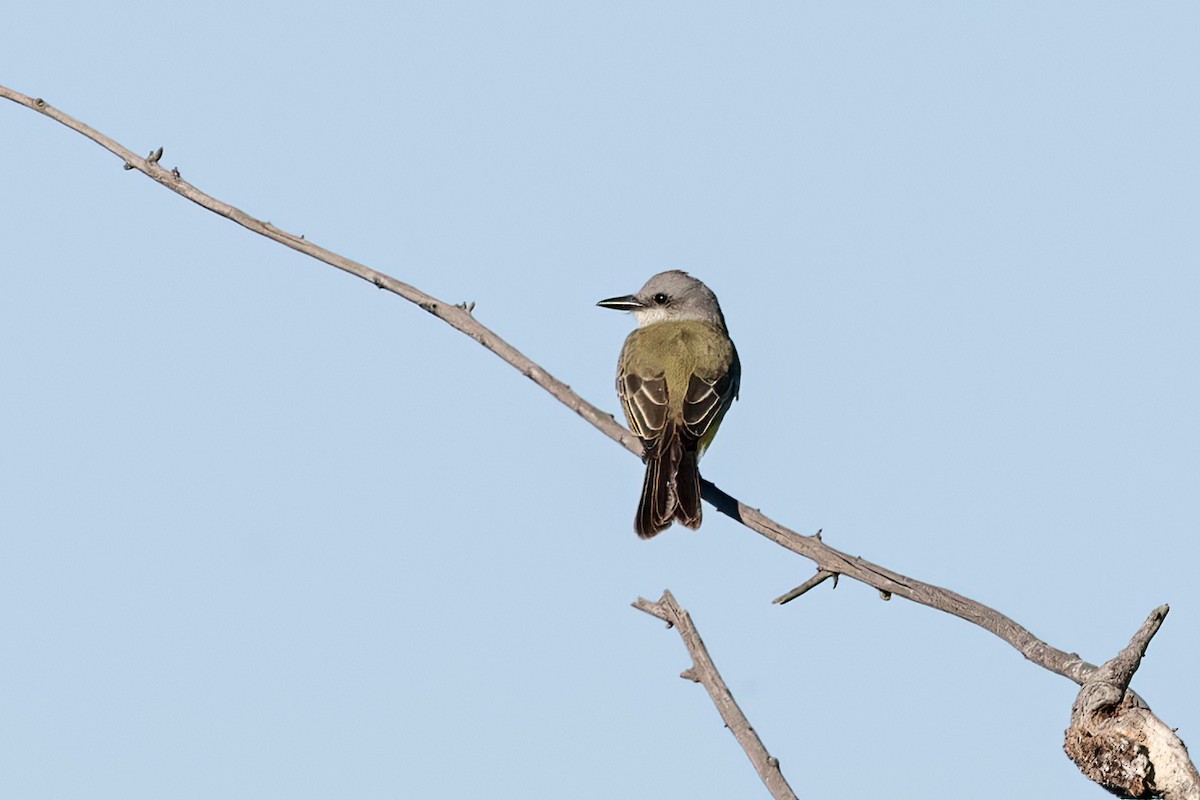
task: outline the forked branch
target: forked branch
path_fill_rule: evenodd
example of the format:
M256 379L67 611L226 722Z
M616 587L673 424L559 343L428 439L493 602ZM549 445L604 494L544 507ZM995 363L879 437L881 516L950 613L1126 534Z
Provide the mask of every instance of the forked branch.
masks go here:
M640 598L631 605L666 622L679 633L693 661L693 666L682 673L679 677L702 684L707 691L726 725L746 753L766 787L777 800L796 800L796 796L781 772L778 759L771 756L734 699L711 658L688 612L682 608L668 590L664 590L662 597L657 603Z
M1173 730L1152 714L1145 703L1127 687L1169 610L1165 604L1154 610L1121 652L1093 672L1084 683L1072 708L1071 723L1065 734L1064 750L1086 776L1118 796L1131 798L1160 797L1166 800L1200 800L1200 777L1191 761L1186 747Z

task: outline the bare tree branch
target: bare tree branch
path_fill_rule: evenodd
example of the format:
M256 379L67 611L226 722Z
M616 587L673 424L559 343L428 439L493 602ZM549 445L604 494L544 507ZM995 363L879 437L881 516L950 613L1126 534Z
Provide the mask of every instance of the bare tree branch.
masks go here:
M40 98L32 98L0 85L0 96L43 114L90 139L122 159L126 169L138 170L179 195L254 232L369 282L417 305L478 342L517 369L611 438L640 456L643 447L636 437L617 423L613 417L587 402L473 317L467 304L453 304L442 301L392 277L312 243L301 236L284 231L206 193L181 178L178 169L168 170L160 165L163 147L144 158L82 122L53 107Z
M640 456L643 448L637 438L611 416L592 405L477 320L466 305L449 304L393 278L273 226L203 192L181 178L178 169L167 170L160 165L162 147L143 159L108 137L44 102L0 85L0 96L36 111L82 134L124 160L125 169L136 169L176 193L259 234L374 284L415 304L483 345L630 452ZM991 608L949 590L917 580L830 547L817 536L803 536L737 500L706 480L702 484L703 496L713 507L776 543L815 562L820 571L849 577L878 589L885 597L898 596L974 623L1003 639L1034 663L1082 685L1098 668L1074 654L1054 648L1008 617Z
M772 520L757 510L745 505L707 481L703 481L703 496L720 511L783 547L814 561L820 570L849 577L873 587L889 595L898 596L943 611L971 622L999 636L1036 664L1079 683L1095 668L1077 655L1059 650L1042 641L1013 620L989 607L944 588L922 582L830 547L817 536L804 536Z
M678 631L693 661L693 666L681 673L680 677L700 683L705 687L726 725L744 750L773 797L779 800L796 800L796 796L781 772L778 759L771 756L737 704L718 671L687 611L680 606L669 590L665 590L658 603L640 598L631 605L668 623Z
M161 154L158 150L143 158L104 135L44 102L0 86L0 95L70 127L123 159L127 169L136 169L176 193L259 234L358 277L414 303L476 341L509 363L612 439L640 457L642 450L641 442L609 414L592 405L477 320L464 307L444 302L396 279L319 246L301 237L281 230L199 190L159 164ZM815 562L821 570L847 576L880 590L966 619L1001 637L1036 664L1080 683L1094 667L1076 656L1053 648L1010 619L988 607L950 591L905 576L829 547L817 536L802 536L735 499L707 480L702 483L703 497L715 508L776 543Z
M1179 737L1151 712L1145 703L1127 687L1170 608L1164 604L1153 611L1121 652L1096 670L1086 679L1073 705L1070 726L1065 734L1064 750L1086 776L1118 796L1131 798L1160 797L1169 800L1200 800L1200 777Z

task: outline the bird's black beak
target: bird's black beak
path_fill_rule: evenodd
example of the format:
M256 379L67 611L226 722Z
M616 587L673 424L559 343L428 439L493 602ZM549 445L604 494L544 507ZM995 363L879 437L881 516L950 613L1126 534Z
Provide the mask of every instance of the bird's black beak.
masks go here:
M602 300L597 303L598 306L611 309L625 311L633 311L643 308L643 304L633 295L626 295Z

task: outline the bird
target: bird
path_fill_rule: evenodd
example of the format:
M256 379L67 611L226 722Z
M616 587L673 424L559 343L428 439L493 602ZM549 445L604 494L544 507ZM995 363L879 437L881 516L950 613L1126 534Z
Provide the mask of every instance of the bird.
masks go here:
M632 313L639 325L626 339L619 358L616 386L629 426L642 442L645 477L633 527L640 538L649 539L677 522L697 530L702 520L699 460L712 441L728 409L740 392L741 365L716 296L703 282L681 270L669 270L652 276L637 293L600 300L598 306Z

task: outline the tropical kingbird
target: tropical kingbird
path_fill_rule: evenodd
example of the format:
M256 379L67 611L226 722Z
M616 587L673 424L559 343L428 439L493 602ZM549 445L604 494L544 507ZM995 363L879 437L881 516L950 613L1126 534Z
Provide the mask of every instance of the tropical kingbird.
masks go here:
M678 269L655 274L637 294L601 300L598 306L632 312L639 325L626 339L618 363L617 388L630 428L644 442L645 480L635 520L635 530L641 538L649 538L668 528L675 519L691 529L700 528L702 513L698 462L715 435L723 417L739 393L741 365L715 294L703 283Z

